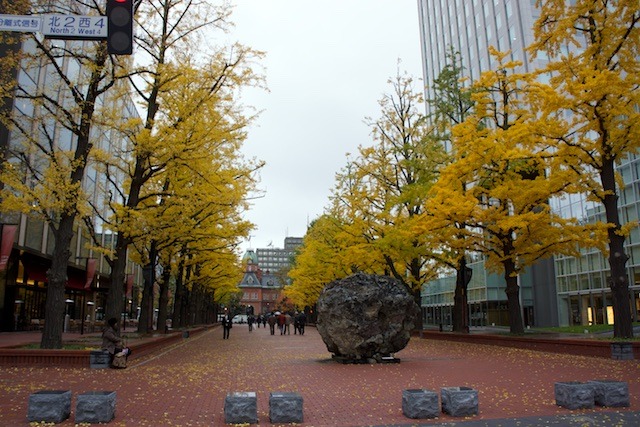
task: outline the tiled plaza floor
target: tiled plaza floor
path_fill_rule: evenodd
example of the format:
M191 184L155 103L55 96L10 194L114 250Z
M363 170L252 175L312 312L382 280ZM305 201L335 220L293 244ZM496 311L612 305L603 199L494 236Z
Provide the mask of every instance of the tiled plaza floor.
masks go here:
M405 349L395 355L402 360L400 364L346 365L333 362L316 330L309 327L305 335L271 335L263 327L250 332L246 325L234 325L229 341L223 339L220 327L193 336L150 356L134 359L126 370L99 370L67 368L0 368L0 426L27 426L27 407L29 395L40 390L72 390L72 416L60 426L74 425L75 396L88 391L117 391L116 417L109 426L224 426L224 398L228 392L255 391L258 397L259 426L270 426L268 401L270 391L296 391L304 398L304 426L326 427L439 425L472 427L489 426L640 426L640 360L622 361L414 338ZM454 418L444 415L432 420L410 420L402 414L401 397L403 389L425 388L437 391L446 386L467 386L478 390L480 414L474 417ZM624 380L628 382L631 399L631 408L600 408L572 411L555 406L554 383L560 381L585 381L594 379Z

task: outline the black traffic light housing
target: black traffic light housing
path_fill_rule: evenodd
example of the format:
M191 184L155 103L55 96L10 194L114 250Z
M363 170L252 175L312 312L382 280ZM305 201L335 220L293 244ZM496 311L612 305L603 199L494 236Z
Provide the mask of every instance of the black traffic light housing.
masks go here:
M107 43L108 53L120 55L131 55L133 50L133 0L107 0L106 11L108 24Z

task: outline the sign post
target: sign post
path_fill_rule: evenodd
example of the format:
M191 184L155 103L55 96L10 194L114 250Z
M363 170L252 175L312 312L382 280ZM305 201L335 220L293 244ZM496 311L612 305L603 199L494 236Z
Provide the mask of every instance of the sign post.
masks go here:
M30 15L8 15L0 14L0 31L27 32L40 32L42 24L41 17Z
M52 14L50 15L43 15L42 20L42 32L46 38L96 40L102 40L107 38L107 18L104 16L89 16Z
M66 15L56 14L46 14L41 16L31 15L4 15L0 14L0 31L25 32L42 32L46 38L69 39L100 40L106 39L108 35L107 28L107 16L99 16Z

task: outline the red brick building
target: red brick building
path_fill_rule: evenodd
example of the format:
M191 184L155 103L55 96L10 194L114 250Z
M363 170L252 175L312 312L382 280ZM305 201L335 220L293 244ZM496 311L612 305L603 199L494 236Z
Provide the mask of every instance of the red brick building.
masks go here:
M239 287L243 293L240 304L246 307L252 307L253 313L257 315L273 311L280 295L283 285L279 279L268 271L264 272L259 268L257 257L254 251L250 249L245 254L243 260L245 267L245 273L239 285Z

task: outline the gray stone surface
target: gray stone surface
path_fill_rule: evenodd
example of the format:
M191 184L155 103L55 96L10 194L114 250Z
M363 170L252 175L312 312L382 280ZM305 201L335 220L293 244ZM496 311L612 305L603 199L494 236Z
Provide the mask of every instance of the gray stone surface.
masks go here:
M303 399L300 394L292 392L271 392L269 400L269 417L271 423L303 423Z
M250 424L254 424L258 422L257 411L257 397L255 392L236 392L227 394L224 405L225 423L228 424L242 424L246 423Z
M476 415L479 413L479 409L478 394L476 390L468 387L445 387L441 389L441 395L442 411L445 413L455 417L462 417Z
M634 355L633 346L631 342L612 342L611 345L611 350L612 358L618 360L634 360Z
M402 391L402 407L403 413L407 418L417 419L434 418L438 416L440 412L440 408L438 394L434 391L419 389L407 389Z
M29 422L47 422L60 423L67 419L70 415L71 407L71 391L65 390L43 390L32 394L29 396L27 416Z
M116 391L93 391L84 393L78 395L76 404L75 423L105 423L109 422L115 417L116 403Z
M587 383L594 385L594 400L596 405L607 407L626 407L630 406L630 402L628 386L627 382L611 380L594 380Z
M109 368L110 360L110 356L108 351L98 350L92 350L90 353L90 368L95 369L102 369Z
M582 409L593 408L595 404L594 387L592 384L579 382L556 382L554 386L556 403L559 406L569 409Z
M336 357L358 360L381 362L382 358L390 356L406 347L409 341L411 332L415 325L419 309L413 298L399 281L390 277L359 273L343 279L332 282L325 287L317 302L318 317L317 328L328 350Z

